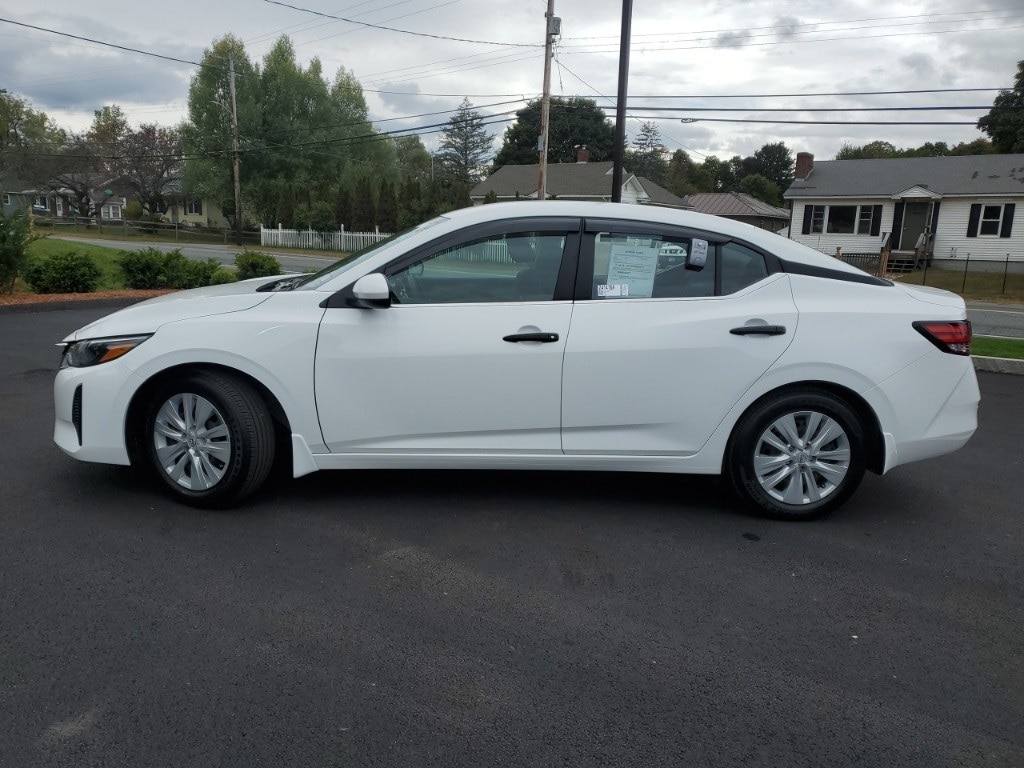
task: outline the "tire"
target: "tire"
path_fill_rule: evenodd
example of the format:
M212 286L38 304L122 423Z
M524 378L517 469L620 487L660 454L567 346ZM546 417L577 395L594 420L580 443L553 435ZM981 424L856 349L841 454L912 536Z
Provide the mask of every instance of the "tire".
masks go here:
M226 507L238 503L258 489L266 479L274 463L275 445L274 425L264 401L252 386L233 375L211 372L196 372L172 380L157 389L146 415L143 442L151 466L166 487L179 500L194 506L206 508Z
M839 507L850 497L862 480L866 465L864 428L854 409L838 396L821 390L790 391L756 403L739 421L727 448L725 472L733 489L745 503L761 516L786 520L810 520L822 517Z

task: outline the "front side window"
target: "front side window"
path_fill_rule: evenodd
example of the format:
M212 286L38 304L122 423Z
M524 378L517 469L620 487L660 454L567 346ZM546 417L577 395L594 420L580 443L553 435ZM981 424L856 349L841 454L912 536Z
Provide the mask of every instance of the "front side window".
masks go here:
M698 238L679 238L659 235L601 232L594 236L594 269L591 299L602 300L700 297L715 295L714 287L716 252L713 244Z
M191 200L186 202L186 214L201 215L203 214L202 202L198 200Z
M394 303L400 304L492 303L499 302L549 301L553 299L566 238L564 233L527 232L496 235L467 242L437 252L387 276Z

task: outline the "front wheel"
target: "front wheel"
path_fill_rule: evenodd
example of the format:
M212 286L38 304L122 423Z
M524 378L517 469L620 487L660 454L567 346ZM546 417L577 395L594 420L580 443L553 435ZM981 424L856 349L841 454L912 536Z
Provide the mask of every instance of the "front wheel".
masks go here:
M210 372L195 372L175 379L160 387L151 401L146 420L145 443L150 462L156 473L177 498L194 506L221 507L237 503L256 490L265 480L273 464L275 444L273 423L262 398L248 383L232 375Z
M726 473L733 488L740 497L762 515L779 519L808 520L824 516L844 503L861 482L866 466L864 429L856 412L842 398L827 392L810 390L790 392L757 404L742 417L734 432L726 453Z

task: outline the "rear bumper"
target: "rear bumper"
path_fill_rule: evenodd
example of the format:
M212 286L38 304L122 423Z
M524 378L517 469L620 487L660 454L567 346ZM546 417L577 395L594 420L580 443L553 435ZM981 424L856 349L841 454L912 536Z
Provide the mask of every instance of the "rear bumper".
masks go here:
M889 379L875 389L891 405L891 413L882 425L886 446L886 455L883 473L896 466L953 452L964 446L977 429L977 412L980 400L980 393L974 368L970 357L950 355L936 350Z

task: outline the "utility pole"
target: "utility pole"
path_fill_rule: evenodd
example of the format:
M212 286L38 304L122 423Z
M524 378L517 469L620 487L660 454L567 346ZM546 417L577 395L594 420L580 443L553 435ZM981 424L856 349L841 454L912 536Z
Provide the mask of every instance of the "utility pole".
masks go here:
M233 62L233 56L229 55L229 83L231 103L231 120L233 155L233 176L235 211L235 241L237 245L242 245L242 217L240 175L240 149L238 128L235 77L235 72Z
M547 196L547 165L550 109L550 92L551 62L553 55L553 41L555 36L560 35L561 19L554 16L554 0L548 0L545 16L546 32L543 91L541 106L541 133L538 141L539 161L538 200L545 200Z
M616 112L615 149L614 150L612 202L621 202L622 194L624 155L625 151L625 127L631 27L632 0L623 0L622 9L622 23L620 43L619 79Z

